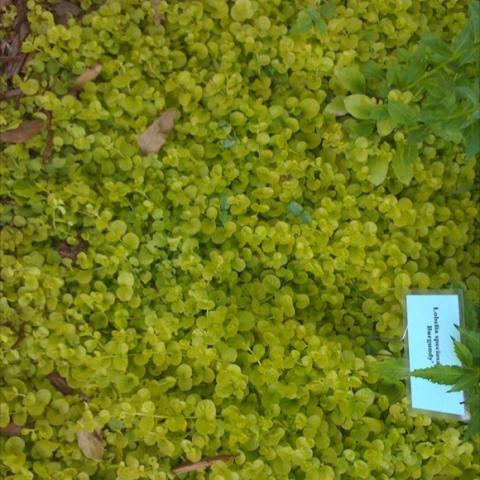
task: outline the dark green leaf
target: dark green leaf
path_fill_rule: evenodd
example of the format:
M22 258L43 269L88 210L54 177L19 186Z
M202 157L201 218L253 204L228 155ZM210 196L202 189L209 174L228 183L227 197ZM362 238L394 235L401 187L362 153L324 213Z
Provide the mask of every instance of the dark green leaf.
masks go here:
M437 33L428 32L423 35L420 40L420 44L426 46L430 50L438 57L440 61L447 59L451 54L451 50L449 45L439 37Z
M358 121L353 119L349 119L344 122L344 126L349 133L351 137L355 138L362 137L366 137L370 135L374 130L376 125L376 121Z
M465 374L468 370L458 366L446 365L436 365L429 368L420 369L410 372L410 376L421 378L429 380L434 383L438 384L449 385L453 385L461 379Z
M399 88L403 88L408 82L407 77L407 72L406 68L402 65L395 65L388 69L386 77L387 81L390 86L394 86Z
M479 320L479 316L477 313L475 306L465 294L463 297L464 325L465 329L474 331L480 327Z
M302 223L309 224L313 221L312 220L309 214L304 210L303 206L298 203L299 202L291 201L287 206L287 210L298 218Z
M463 344L467 345L473 356L475 360L480 359L480 332L462 328L460 330L462 338Z
M416 128L410 132L407 138L407 144L417 144L421 142L425 139L429 132L429 130L427 126L421 126L417 128Z
M480 410L472 411L472 415L469 421L468 426L465 432L465 439L467 440L471 439L474 435L480 432Z
M418 146L411 144L399 144L397 147L397 151L392 164L393 170L398 180L405 185L409 185L413 177L413 166L418 154Z
M371 80L375 81L379 81L385 78L385 71L379 65L372 61L368 61L360 66L360 70L365 77L367 81Z
M391 118L397 123L404 126L409 127L413 126L417 118L417 114L413 108L409 105L393 100L389 100L388 105L388 112Z
M471 87L467 86L460 86L456 88L456 91L461 98L464 98L470 102L472 106L478 104L480 100L480 93L478 89L479 88L475 89L475 86Z
M463 135L466 152L467 157L472 157L476 155L480 152L480 121L477 120L476 122L472 124L463 131Z
M477 0L472 0L469 5L469 23L471 24L471 28L474 41L476 44L480 39L480 2Z
M452 340L454 344L454 347L455 353L457 357L461 362L464 366L468 366L468 367L472 366L473 362L473 356L471 352L468 347L464 344L456 340L452 337Z

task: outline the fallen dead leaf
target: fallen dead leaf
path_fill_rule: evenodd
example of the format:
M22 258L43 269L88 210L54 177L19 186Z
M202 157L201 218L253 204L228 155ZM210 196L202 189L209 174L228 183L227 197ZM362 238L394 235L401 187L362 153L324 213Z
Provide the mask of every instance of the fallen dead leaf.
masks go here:
M5 100L14 97L22 96L24 95L22 91L18 88L14 88L9 90L4 93L0 94L0 100Z
M69 386L65 378L61 376L58 372L53 372L48 375L48 378L54 387L61 392L66 395L70 395L74 393L74 392L73 388Z
M177 474L181 474L193 471L205 469L217 463L230 461L235 459L237 455L220 455L218 456L208 457L198 462L192 463L186 463L174 468L173 472Z
M85 456L90 459L97 460L97 461L101 460L103 455L105 444L103 440L101 432L99 429L95 429L94 432L90 432L84 429L77 433L77 442L80 449Z
M0 133L0 141L7 143L12 143L17 144L25 142L31 138L36 135L44 128L45 124L44 120L29 120L31 121L26 121L16 128Z
M165 143L168 136L173 127L175 122L180 117L180 112L176 110L167 110L160 115L137 139L138 146L139 146L143 154L157 153Z
M14 75L20 72L27 58L26 54L21 53L21 47L23 42L30 32L30 25L27 16L27 0L17 0L15 3L17 15L10 29L14 35L7 40L3 38L0 42L0 56L5 57L9 60L4 62L3 73L6 75L7 79L12 79ZM4 4L8 6L9 1ZM2 72L0 69L0 75Z
M158 7L162 2L162 0L152 0L153 13L154 17L154 24L157 26L164 24L166 20L166 15L160 12L159 13Z
M59 2L48 6L48 9L53 13L55 21L58 24L67 25L69 19L78 17L79 18L84 15L84 11L78 5L73 3L66 0L60 0Z
M79 253L87 250L89 246L89 242L79 237L79 243L76 245L69 245L66 241L62 241L59 245L58 250L60 255L64 258L69 258L73 261L75 261Z
M93 80L100 74L102 70L102 65L98 64L93 67L88 69L76 78L74 82L70 93L80 92L84 87L86 83Z
M51 156L53 147L53 136L52 121L52 117L51 112L47 111L46 113L47 117L47 141L45 147L43 151L43 160L44 164L49 164L51 160Z
M20 436L23 428L27 428L27 426L25 425L18 425L13 422L11 422L5 427L0 428L0 435L6 436L9 437L16 436Z

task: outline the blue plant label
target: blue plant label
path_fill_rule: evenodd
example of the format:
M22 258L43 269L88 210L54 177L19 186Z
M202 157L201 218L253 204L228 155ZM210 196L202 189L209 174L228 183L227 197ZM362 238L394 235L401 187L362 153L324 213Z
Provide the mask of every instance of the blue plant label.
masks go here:
M456 326L460 326L462 313L461 306L462 296L457 293L412 293L406 295L405 301L406 315L408 367L410 371L431 367L437 365L456 365L461 366L461 362L456 356L452 339L460 340L460 334ZM410 405L413 409L458 416L467 419L468 413L465 404L465 396L463 391L457 392L448 392L450 385L439 385L423 378L410 377L409 382Z

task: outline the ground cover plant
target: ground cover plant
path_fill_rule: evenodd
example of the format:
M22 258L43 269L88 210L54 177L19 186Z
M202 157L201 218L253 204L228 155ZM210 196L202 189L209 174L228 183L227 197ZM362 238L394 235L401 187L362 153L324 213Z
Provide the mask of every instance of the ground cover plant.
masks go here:
M478 212L478 2L431 0L307 1L255 0L154 1L120 0L68 2L1 0L0 77L1 240L0 359L0 476L6 479L271 479L331 480L336 479L474 479L480 476L480 435L465 436L467 425L409 412L404 381L388 379L378 367L386 357L402 357L402 296L407 288L438 289L458 285L473 304L480 304Z

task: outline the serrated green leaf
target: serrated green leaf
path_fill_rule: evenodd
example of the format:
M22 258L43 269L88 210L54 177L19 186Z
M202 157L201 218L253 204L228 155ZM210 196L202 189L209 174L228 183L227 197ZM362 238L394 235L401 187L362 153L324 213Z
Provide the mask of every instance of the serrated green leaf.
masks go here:
M326 32L327 30L327 25L325 21L321 18L314 20L313 24L315 28L318 32L322 34Z
M414 370L408 374L411 376L425 379L437 384L449 385L453 385L461 379L468 371L467 369L457 366L449 365L437 365L427 368Z
M392 164L393 170L398 180L405 185L409 185L413 177L413 166L418 154L418 149L417 145L411 144L399 144Z
M480 152L480 121L477 121L466 128L463 132L463 136L466 152L467 158L472 157L476 155Z
M394 383L407 377L408 373L407 369L403 360L398 358L395 358L380 362L373 365L373 369L383 378L381 379L389 383Z
M329 1L319 7L319 12L322 17L326 20L328 20L334 16L336 9L336 5L335 1Z
M358 119L366 120L371 118L372 110L375 105L370 98L365 95L359 94L354 94L346 97L344 102L347 112L354 117Z
M460 378L448 392L455 392L468 390L478 385L480 378L479 372L470 371L472 372L467 372L463 375L461 379Z
M355 93L364 93L366 88L366 83L365 78L358 68L359 67L350 66L338 70L335 76L340 86L344 89L350 92Z
M460 328L461 335L463 343L468 347L474 358L476 360L480 359L480 332L467 329L463 328Z
M417 120L417 114L415 110L409 105L393 100L389 100L388 105L388 112L391 118L397 123L406 127L412 127Z
M389 164L387 158L381 158L377 156L370 156L368 160L368 168L369 172L368 179L371 183L377 186L383 183L387 175Z
M468 367L472 366L473 362L473 356L471 352L468 347L464 344L456 340L452 337L452 340L454 344L454 350L457 357L461 362L464 366L468 366Z
M302 11L303 12L300 12L296 21L292 27L290 29L290 33L294 34L298 34L305 33L310 29L313 23L312 19L306 12Z
M473 412L469 421L468 426L465 432L464 436L465 440L469 440L480 431L480 410L478 410Z

